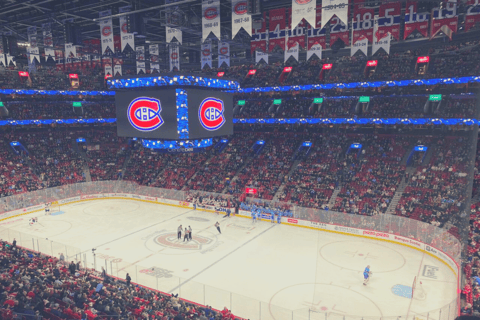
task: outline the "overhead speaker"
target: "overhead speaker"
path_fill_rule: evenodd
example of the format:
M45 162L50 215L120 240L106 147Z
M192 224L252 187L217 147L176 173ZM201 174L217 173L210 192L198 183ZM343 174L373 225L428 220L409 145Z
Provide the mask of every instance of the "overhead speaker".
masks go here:
M18 48L17 39L15 36L7 36L8 53L12 56L16 56L18 52Z

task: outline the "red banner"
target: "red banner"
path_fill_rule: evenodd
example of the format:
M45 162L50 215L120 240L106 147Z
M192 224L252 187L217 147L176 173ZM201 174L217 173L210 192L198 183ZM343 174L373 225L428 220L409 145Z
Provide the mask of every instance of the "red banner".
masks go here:
M355 6L354 14L353 27L353 45L360 38L366 37L371 44L373 41L374 17L374 8L359 8L364 6Z
M416 30L420 32L424 37L428 37L428 26L430 15L429 13L417 13L417 1L409 1L406 3L405 16L405 26L404 39L406 39L412 32Z
M91 62L92 68L99 67L101 67L100 56L101 48L101 44L100 39L93 39L91 40L90 41L90 46L91 50L90 51L92 54L91 58Z
M400 40L400 26L401 6L401 2L390 2L392 3L381 4L379 9L378 30L378 34L376 35L378 39L382 39L389 32L395 39Z
M266 40L267 36L266 29L266 14L264 11L263 16L263 18L261 24L261 28L259 29L252 29L251 46L251 52L253 53L257 48L264 52L266 51Z
M337 16L334 16L330 21L330 46L331 46L335 43L337 39L341 39L346 45L349 45L349 32L348 23L346 24L341 21Z
M303 19L302 20L298 25L298 26L292 29L291 23L292 17L291 9L287 7L287 13L289 18L288 27L288 32L287 49L294 47L296 43L298 43L300 47L305 48L305 27L307 26L307 22Z
M316 24L313 29L312 26L308 26L307 35L307 49L310 50L312 46L316 44L320 44L324 50L326 47L326 28L320 29L321 23L321 12L322 14L321 6L317 6L316 9Z
M285 50L286 23L286 8L281 8L277 9L269 10L269 51L272 51L277 45L283 50Z
M480 23L480 0L467 0L467 7L465 21L465 30L467 31L471 28L478 23Z
M116 53L121 53L121 36L119 35L114 35L114 49Z
M452 2L448 2L443 5L443 8L436 7L432 10L431 31L431 38L435 36L438 32L442 31L451 39L453 33L457 32L458 21L457 8L456 3Z
M56 70L60 71L64 71L65 70L64 61L64 52L61 50L55 50L55 56L56 66Z

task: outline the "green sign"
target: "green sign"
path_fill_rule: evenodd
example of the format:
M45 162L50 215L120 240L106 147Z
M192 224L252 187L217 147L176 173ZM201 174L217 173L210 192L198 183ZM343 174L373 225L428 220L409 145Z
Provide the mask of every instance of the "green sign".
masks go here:
M246 104L246 101L244 100L239 100L237 103L237 104L242 106Z
M370 102L370 97L366 96L362 96L359 98L359 102L363 103L367 103Z
M282 103L282 99L274 99L273 103L274 105L278 105Z
M0 107L4 107L3 101L2 103L0 100Z
M434 95L429 95L429 101L441 101L442 99L442 95L440 94L432 94Z
M73 102L73 107L82 107L82 106L81 102Z
M314 98L314 101L312 101L316 104L320 104L323 103L323 98Z

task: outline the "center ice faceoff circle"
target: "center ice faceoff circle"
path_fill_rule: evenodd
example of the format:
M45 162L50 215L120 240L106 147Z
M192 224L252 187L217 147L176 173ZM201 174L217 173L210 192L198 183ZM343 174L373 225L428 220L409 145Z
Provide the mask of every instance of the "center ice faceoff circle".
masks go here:
M197 234L193 232L192 240L184 241L183 233L179 240L177 233L165 231L166 232L157 232L153 235L149 236L145 244L149 250L163 254L169 254L178 255L194 253L199 253L203 254L212 251L224 242L218 241L215 236L209 236Z

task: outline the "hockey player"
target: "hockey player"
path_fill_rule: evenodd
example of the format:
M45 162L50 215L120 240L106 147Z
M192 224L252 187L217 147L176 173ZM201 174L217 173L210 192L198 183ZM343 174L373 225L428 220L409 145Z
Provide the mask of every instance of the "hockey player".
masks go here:
M220 225L218 221L215 223L215 226L220 234L221 234Z
M278 214L277 217L277 223L280 224L281 224L281 220L282 216L281 211L278 211L277 214Z
M372 273L371 271L370 273L370 267L368 264L363 273L364 277L364 281L363 285L367 285L367 284L369 280L369 278Z
M274 223L275 221L275 215L273 211L271 209L270 212L271 223Z
M256 209L254 208L252 208L251 215L252 219L252 223L256 223Z

